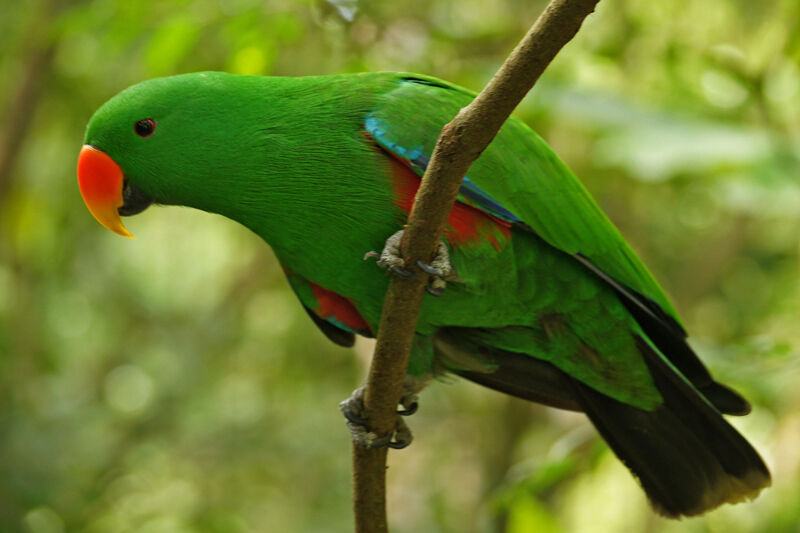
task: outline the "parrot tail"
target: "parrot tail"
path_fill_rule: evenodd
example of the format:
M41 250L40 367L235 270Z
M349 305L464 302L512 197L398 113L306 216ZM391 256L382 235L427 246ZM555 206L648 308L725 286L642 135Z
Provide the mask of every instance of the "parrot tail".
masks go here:
M681 376L674 371L651 346L641 339L636 340L665 403L652 411L646 411L620 402L602 394L573 379L572 383L576 400L614 452L639 480L655 510L666 517L693 516L712 509L724 503L734 503L754 498L771 483L769 471L755 449Z
M664 360L660 354L640 337L637 343L664 403L650 412L621 402L603 394L578 381L548 362L472 342L458 328L442 328L434 337L434 347L438 360L450 371L481 385L531 401L559 408L584 411L617 456L640 482L655 510L666 517L674 518L701 514L724 503L734 503L754 498L771 483L769 471L756 451L723 417L714 397L705 398L705 392L719 388L722 397L728 397L727 388L714 382L699 391Z

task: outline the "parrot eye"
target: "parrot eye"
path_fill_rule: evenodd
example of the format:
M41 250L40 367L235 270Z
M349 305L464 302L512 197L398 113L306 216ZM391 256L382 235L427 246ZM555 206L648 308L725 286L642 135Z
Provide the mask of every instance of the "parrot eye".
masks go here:
M154 133L156 126L156 122L152 119L143 119L136 122L134 126L134 129L137 135L144 138L148 137Z

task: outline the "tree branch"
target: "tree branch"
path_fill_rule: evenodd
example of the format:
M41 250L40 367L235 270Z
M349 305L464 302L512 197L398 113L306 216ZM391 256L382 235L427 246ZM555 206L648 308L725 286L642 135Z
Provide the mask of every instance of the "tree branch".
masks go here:
M44 85L42 81L47 77L55 52L55 45L51 43L45 47L34 50L26 61L26 66L16 93L10 102L4 114L4 125L0 133L0 204L2 204L12 184L12 174L17 157L31 125L34 111L39 101Z
M481 93L443 128L417 194L403 241L402 253L407 267L417 272L413 278L406 280L394 277L391 281L384 302L377 343L371 365L366 389L365 408L370 429L379 435L386 435L393 430L416 325L428 276L416 267L417 258L429 261L441 236L448 215L456 199L461 182L468 168L490 143L512 111L527 93L561 48L574 37L586 16L592 13L599 0L552 0L533 26ZM354 508L357 533L388 532L385 504L386 449L366 449L353 444Z

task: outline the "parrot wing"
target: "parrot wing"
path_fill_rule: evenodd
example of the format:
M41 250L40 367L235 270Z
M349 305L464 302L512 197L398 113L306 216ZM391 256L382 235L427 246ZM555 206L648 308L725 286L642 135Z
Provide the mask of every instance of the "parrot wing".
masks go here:
M515 227L531 231L551 246L567 254L612 287L647 335L659 349L694 385L715 398L710 398L721 410L733 413L745 413L750 407L726 390L719 390L706 368L686 342L686 333L673 306L661 287L576 177L537 134L521 121L512 116L469 171L462 184L457 204L467 204ZM423 175L442 127L475 97L470 91L437 79L413 74L400 74L396 88L384 94L380 104L364 120L365 132L382 148L409 167L419 176Z
M539 136L520 120L512 116L504 125L494 140L469 170L462 186L459 200L477 207L499 218L518 225L526 226L550 245L569 254L581 256L597 270L649 302L643 305L660 309L657 313L674 328L682 331L677 314L663 290L580 182ZM378 144L398 157L407 160L418 175L422 175L443 126L475 96L469 91L434 78L410 75L402 79L398 87L385 95L382 104L365 119L365 128Z
M341 346L350 347L355 344L355 333L367 337L373 337L370 327L350 300L334 292L324 288L296 274L284 266L284 271L291 286L306 311L312 320L328 339Z

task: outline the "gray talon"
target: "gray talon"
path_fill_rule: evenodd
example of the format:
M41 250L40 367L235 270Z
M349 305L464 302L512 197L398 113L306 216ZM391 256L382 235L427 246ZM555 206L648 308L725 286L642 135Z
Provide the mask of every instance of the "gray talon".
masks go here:
M413 441L413 435L403 419L404 416L410 416L418 410L417 393L428 383L428 378L414 378L407 376L404 384L402 396L400 402L403 408L398 410L394 429L387 435L380 436L369 429L364 406L364 399L365 387L363 386L355 390L349 398L339 404L340 409L346 419L346 423L353 439L356 444L365 448L373 449L387 447L395 449L401 449L406 447Z
M430 276L427 291L434 296L441 296L444 292L447 281L458 281L457 276L449 260L448 249L444 242L440 240L433 258L429 264L419 259L416 263L419 268ZM403 279L409 279L414 276L414 271L406 268L405 261L401 255L400 247L405 230L400 230L388 238L380 255L373 251L368 252L364 257L365 260L369 258L378 258L377 263L379 267L387 270L394 275Z
M368 421L366 418L359 416L353 412L345 408L341 408L342 413L348 422L361 426L365 426Z
M448 250L444 242L440 240L437 246L433 260L429 264L420 260L417 264L420 268L431 276L426 291L432 295L438 297L444 293L446 286L447 280L452 280L455 278L453 269L451 263L450 265Z
M410 416L416 413L418 409L418 402L414 401L407 408L400 410L397 411L397 414L401 416Z
M393 442L392 440L392 434L388 434L383 437L374 439L366 444L361 445L365 447L371 449L378 449L386 447L392 447Z
M365 387L362 386L355 390L349 398L339 404L340 409L346 419L353 441L360 446L371 449L387 447L395 449L401 449L407 447L413 439L411 432L401 418L401 413L412 412L416 410L416 401L410 396L405 405L409 405L403 410L398 412L395 429L387 435L380 436L369 430L367 425L369 421L364 415L364 395Z
M365 259L369 257L378 257L377 265L381 268L388 270L391 273L403 279L410 279L415 273L405 268L405 262L400 253L400 246L403 235L403 230L400 230L388 238L382 251L379 256L374 252L369 252L365 255Z
M444 293L444 288L436 288L430 285L426 286L426 291L430 294L435 297L439 297L443 295Z
M414 277L415 273L409 270L402 266L391 266L387 268L392 274L402 279L409 279Z
M390 441L386 444L389 448L396 449L401 449L405 448L410 445L410 441L398 440L394 440L396 441Z
M441 277L445 274L440 269L430 265L421 260L417 260L417 264L422 270L431 275L437 277Z
M396 426L394 432L394 439L389 442L388 446L393 449L402 449L411 444L413 437L409 429L402 418L398 415Z
M348 428L350 430L353 441L359 445L366 448L379 448L388 446L392 439L392 434L384 436L379 436L375 433L369 430L367 426L368 420L365 416L364 407L364 387L358 387L349 398L339 404L340 409L345 417Z

